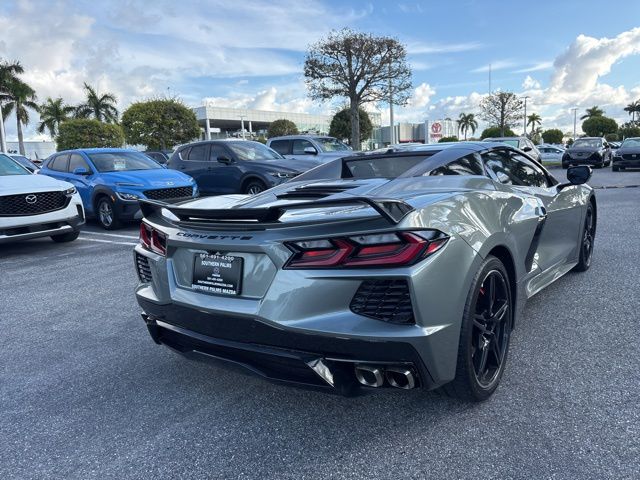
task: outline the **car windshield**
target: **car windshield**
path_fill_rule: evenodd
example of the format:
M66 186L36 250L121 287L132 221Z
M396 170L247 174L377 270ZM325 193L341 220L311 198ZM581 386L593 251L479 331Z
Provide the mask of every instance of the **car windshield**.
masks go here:
M142 153L134 152L101 152L87 154L94 164L97 170L102 173L109 172L158 169L162 168L159 164Z
M578 139L572 144L573 148L592 148L596 149L601 147L601 141L598 139Z
M504 139L500 140L496 140L502 143L504 143L513 147L518 148L519 146L519 141L516 139L510 140L512 139Z
M29 159L24 156L18 155L12 155L12 158L21 165L29 169L30 168L37 168Z
M0 176L17 175L30 175L31 173L12 159L6 155L0 154Z
M315 137L314 139L321 147L324 152L347 151L351 150L350 147L345 144L339 140L335 138L329 137Z
M275 151L258 142L250 142L246 141L244 142L229 142L227 145L233 152L238 159L248 161L283 159L283 157Z
M621 148L638 147L640 147L640 138L627 138L629 139L625 139L621 146Z

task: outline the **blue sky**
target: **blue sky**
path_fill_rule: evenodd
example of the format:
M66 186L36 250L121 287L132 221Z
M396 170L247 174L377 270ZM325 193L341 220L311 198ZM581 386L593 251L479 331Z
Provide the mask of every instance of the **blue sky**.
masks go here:
M121 110L133 101L161 94L179 95L188 105L200 105L205 99L219 106L332 113L342 101L318 105L307 98L301 73L306 47L333 29L348 27L381 35L393 35L406 45L413 70L414 89L409 105L396 110L396 119L410 121L458 116L460 112L478 112L477 104L488 89L488 65L492 63L492 88L513 91L530 97L530 109L543 115L543 128L572 129L572 107L585 108L596 103L621 122L629 118L621 109L640 95L640 1L540 1L536 2L480 1L354 1L314 0L228 1L114 0L109 2L50 0L4 0L0 5L0 58L21 60L27 71L24 78L36 88L39 98L63 96L70 104L81 101L83 81L118 94ZM15 120L8 118L7 131L10 140L15 134ZM36 139L35 121L27 129L27 137ZM386 106L378 105L384 120L387 116Z

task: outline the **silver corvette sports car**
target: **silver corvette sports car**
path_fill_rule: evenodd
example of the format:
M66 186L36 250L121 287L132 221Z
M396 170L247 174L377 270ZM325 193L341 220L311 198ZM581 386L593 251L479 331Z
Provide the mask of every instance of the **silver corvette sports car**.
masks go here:
M474 401L486 399L496 389L505 368L511 331L526 300L570 270L583 271L590 268L598 208L593 190L585 184L592 173L587 165L569 168L566 183L561 183L527 155L502 143L467 142L419 147L408 151L352 156L329 162L256 196L227 195L172 203L141 201L144 218L134 256L139 279L136 295L152 338L190 357L223 359L273 380L330 388L346 394L361 389L401 388L439 388L451 395Z

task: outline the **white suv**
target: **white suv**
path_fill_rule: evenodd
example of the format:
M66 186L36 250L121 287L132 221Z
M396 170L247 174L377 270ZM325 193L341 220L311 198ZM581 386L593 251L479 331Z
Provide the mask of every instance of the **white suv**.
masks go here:
M79 227L86 221L82 201L76 189L72 184L41 175L34 175L6 155L0 153L0 243L49 236L56 242L67 242L75 240L79 234Z

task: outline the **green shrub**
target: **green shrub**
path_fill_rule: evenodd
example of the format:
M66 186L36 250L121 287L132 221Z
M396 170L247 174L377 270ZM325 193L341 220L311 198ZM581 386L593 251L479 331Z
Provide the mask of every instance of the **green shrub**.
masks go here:
M57 151L80 148L89 148L122 147L125 140L123 130L119 125L103 123L97 120L89 119L74 119L64 121L60 125L58 134L56 138Z

